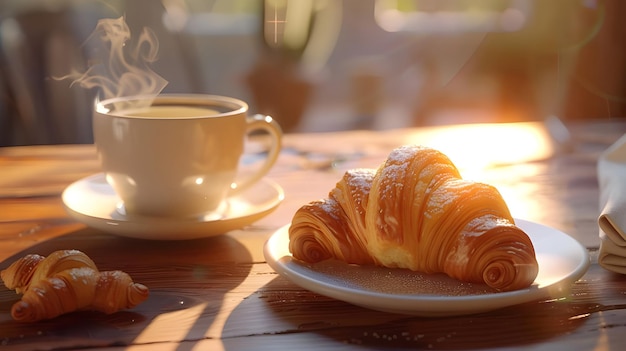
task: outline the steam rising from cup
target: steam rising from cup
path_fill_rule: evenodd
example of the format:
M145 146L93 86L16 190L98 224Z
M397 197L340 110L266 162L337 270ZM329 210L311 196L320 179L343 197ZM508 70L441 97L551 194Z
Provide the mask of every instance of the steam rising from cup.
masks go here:
M98 54L94 64L89 65L88 69L84 72L75 71L59 79L73 79L72 85L77 84L86 89L97 88L99 91L98 100L103 100L118 97L143 95L156 97L164 88L168 82L150 68L150 64L157 60L159 47L158 40L154 32L145 26L133 47L127 45L132 36L130 30L123 16L116 19L101 19L87 41L98 46L97 52ZM118 106L115 108L140 108L148 106ZM150 100L138 99L146 104L151 104Z

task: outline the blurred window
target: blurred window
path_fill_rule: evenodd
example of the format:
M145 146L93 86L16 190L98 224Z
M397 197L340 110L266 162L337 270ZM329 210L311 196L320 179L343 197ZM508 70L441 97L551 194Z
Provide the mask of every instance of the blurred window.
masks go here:
M520 30L524 27L533 9L532 2L528 0L484 0L480 1L470 0L376 0L375 11L376 21L381 28L389 32L445 33L476 32L508 32Z
M247 35L259 32L260 24L260 15L262 8L262 1L238 0L216 0L212 1L200 0L162 0L165 10L163 21L164 25L171 31L178 32L182 31L198 35Z

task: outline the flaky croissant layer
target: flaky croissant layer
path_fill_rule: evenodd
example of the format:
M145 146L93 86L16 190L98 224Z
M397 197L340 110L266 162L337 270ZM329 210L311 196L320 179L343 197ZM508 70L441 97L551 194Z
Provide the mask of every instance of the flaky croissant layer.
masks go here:
M427 273L444 273L461 281L482 283L501 291L514 290L530 286L537 276L538 268L533 245L526 233L516 226L507 206L499 192L492 186L462 179L456 167L443 153L431 148L410 145L395 149L378 169L360 169L347 171L326 199L314 201L300 208L294 216L289 232L289 249L295 258L311 263L333 258L356 264L374 264L382 266L404 268Z
M31 322L53 318L63 314L79 310L91 310L103 312L109 314L122 309L132 308L145 300L149 294L148 288L141 284L135 283L127 273L120 271L108 271L100 272L92 260L85 254L77 250L59 250L46 257L34 254L27 255L14 262L6 269L0 272L0 276L6 287L23 294L22 298L12 306L11 315L16 321Z

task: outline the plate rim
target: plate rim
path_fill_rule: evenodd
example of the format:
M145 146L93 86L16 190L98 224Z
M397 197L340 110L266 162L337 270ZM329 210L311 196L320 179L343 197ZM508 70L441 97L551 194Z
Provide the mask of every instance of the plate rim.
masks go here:
M288 265L293 262L290 255L277 258L272 254L277 241L287 232L290 224L285 225L274 232L264 245L264 253L267 264L280 275L284 276L297 285L317 293L356 305L376 310L388 312L422 316L445 316L471 314L489 311L513 305L566 294L573 283L585 274L590 264L590 256L586 248L571 236L557 229L532 221L515 218L516 224L522 227L534 226L543 230L547 230L561 240L568 240L568 244L576 248L577 265L563 277L547 285L541 287L535 284L527 288L511 291L494 293L457 296L447 296L427 294L392 294L321 282L310 276L289 268ZM427 303L431 308L434 304L438 309L404 309L388 308L389 304L406 306L407 303L419 307ZM373 303L364 304L354 302L354 299L345 297L352 295L357 296L360 300L374 297ZM496 302L489 307L483 307L483 303ZM292 275L300 278L298 282L291 280ZM467 304L468 309L459 308L461 304ZM289 262L281 262L286 256ZM562 285L566 285L567 289L563 289ZM477 302L482 305L476 306Z

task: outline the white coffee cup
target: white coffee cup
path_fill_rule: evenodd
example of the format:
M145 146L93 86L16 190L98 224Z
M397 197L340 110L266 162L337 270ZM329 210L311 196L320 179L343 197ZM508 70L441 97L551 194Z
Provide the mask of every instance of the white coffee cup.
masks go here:
M226 198L231 194L245 189L261 179L275 163L281 148L282 133L278 124L271 117L262 115L248 116L248 105L243 101L228 97L209 95L165 95L127 97L96 101L93 122L94 138L98 155L107 180L122 201L121 211L128 215L180 217L218 215L225 210ZM260 130L266 132L272 141L264 163L252 173L244 176L238 173L240 160L248 134Z

